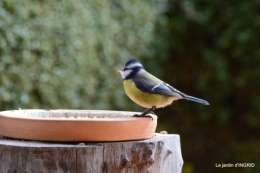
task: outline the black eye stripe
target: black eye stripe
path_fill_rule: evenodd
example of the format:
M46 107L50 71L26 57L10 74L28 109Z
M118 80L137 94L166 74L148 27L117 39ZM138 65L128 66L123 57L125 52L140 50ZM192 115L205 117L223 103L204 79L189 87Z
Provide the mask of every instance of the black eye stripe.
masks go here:
M124 68L123 71L130 70L130 68Z

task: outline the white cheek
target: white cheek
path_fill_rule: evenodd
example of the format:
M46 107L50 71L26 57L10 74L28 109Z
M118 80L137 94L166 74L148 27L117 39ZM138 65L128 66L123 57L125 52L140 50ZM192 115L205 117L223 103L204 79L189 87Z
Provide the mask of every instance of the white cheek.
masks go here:
M127 68L131 68L129 69L136 67L141 67L143 66L139 63L134 63L132 64L131 64L127 66L125 67Z
M121 75L122 79L124 79L133 71L129 69L129 70L122 71Z

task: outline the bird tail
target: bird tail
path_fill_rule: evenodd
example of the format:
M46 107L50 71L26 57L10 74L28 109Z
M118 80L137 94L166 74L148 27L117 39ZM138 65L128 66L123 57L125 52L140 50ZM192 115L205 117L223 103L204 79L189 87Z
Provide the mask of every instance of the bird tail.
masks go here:
M188 100L200 103L205 105L209 105L209 103L207 101L194 97L186 95L183 97L183 98Z

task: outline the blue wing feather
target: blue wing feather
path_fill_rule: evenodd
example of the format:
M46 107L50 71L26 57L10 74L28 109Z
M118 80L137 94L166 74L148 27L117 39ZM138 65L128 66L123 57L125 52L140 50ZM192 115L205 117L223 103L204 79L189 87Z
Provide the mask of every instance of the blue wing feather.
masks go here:
M181 94L175 91L178 91L172 87L168 87L171 86L162 82L153 84L154 85L147 85L147 83L140 81L136 81L134 82L137 88L144 92L147 92L155 94L160 94L172 96L176 96L182 98Z
M140 81L134 81L135 84L138 89L144 92L151 92L153 87L152 85L143 85L145 84Z

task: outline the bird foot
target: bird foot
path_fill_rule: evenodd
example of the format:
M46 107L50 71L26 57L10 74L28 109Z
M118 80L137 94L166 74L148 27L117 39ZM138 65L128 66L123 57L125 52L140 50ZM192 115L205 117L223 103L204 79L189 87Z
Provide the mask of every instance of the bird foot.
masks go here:
M157 108L154 106L151 107L153 108L149 108L145 110L145 111L138 115L138 114L133 115L132 117L145 118L151 118L153 121L153 117L149 115L146 115L150 113L153 114L155 113L153 111Z
M135 114L131 117L144 118L151 118L153 121L153 117L149 115Z

